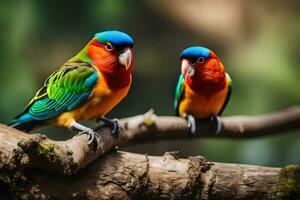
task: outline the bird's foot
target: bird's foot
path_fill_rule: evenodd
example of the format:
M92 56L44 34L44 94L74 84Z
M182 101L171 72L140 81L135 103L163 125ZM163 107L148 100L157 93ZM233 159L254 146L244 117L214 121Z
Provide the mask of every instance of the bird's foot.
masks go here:
M215 134L219 134L221 130L222 126L221 119L220 117L216 115L217 116L211 116L210 118L210 122L214 123L212 124L215 125Z
M91 129L87 130L83 130L79 132L79 135L84 135L85 133L88 137L88 144L92 144L95 140L96 142L96 138L98 137L96 132Z
M106 126L110 127L112 135L114 138L118 138L119 133L120 131L119 120L117 118L111 119L109 119L105 117L102 117L97 120L98 122L101 121L105 124L102 126Z
M74 122L70 125L69 129L73 130L77 130L79 131L79 135L81 135L86 134L88 137L88 145L94 144L93 145L93 151L97 151L96 150L98 147L98 142L99 138L96 132L92 129L88 127L82 125L76 122Z
M189 114L186 114L184 118L186 119L188 128L189 128L189 135L193 136L194 134L195 136L196 130L196 121L194 117L195 116L193 116Z

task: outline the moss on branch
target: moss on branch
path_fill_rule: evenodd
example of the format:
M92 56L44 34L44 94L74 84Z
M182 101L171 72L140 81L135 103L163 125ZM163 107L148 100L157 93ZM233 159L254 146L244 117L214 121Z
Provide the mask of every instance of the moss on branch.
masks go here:
M71 175L74 170L78 168L78 165L72 161L72 152L70 151L64 152L58 144L44 136L39 134L34 134L25 139L21 140L18 144L22 149L28 156L28 165L44 169L48 171L61 172L66 175Z
M300 199L300 165L288 165L282 169L279 175L279 179L277 185L276 200L295 199Z

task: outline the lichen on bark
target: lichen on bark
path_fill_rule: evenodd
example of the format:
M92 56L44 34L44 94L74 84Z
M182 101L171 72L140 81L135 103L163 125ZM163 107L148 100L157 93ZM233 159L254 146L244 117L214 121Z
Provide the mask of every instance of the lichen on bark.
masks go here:
M58 145L53 141L47 138L46 136L38 134L34 134L25 139L21 140L18 145L28 156L28 165L36 167L49 171L63 172L64 175L71 175L74 170L78 168L78 165L72 161L72 152L64 152L63 156L62 153L61 155L62 150L59 145Z

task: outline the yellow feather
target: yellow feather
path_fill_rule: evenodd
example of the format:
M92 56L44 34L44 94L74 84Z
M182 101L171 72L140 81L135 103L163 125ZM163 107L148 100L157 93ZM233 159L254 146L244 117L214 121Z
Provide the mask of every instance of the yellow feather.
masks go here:
M217 115L219 113L223 106L228 93L228 88L227 86L223 89L209 96L201 94L199 94L195 92L187 85L185 87L184 96L183 100L180 102L179 109L179 114L180 116L184 116L186 114L191 114L196 117L199 118L205 118L213 115ZM228 86L228 82L227 80L227 84Z
M91 96L87 101L71 111L63 113L57 117L52 120L51 122L58 125L58 126L69 127L70 124L75 121L89 120L93 120L105 115L123 99L127 94L131 84L132 78L130 75L130 81L129 85L124 88L114 91L110 89L101 76L96 84L95 88Z

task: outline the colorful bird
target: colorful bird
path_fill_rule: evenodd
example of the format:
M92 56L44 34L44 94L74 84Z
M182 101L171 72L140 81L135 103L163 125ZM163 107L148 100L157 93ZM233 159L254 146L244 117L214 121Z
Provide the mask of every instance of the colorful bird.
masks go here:
M116 136L119 128L117 119L111 120L103 117L127 95L132 81L133 57L132 53L133 39L125 33L117 31L104 31L96 34L88 44L75 56L69 60L53 73L50 76L21 114L14 119L10 126L24 131L28 131L46 124L53 124L73 130L79 130L81 134L87 134L89 139L89 144L93 142L95 137L95 132L90 128L82 125L77 122L84 120L100 120L112 128L112 133Z
M196 131L196 127L195 118L209 118L217 122L216 133L219 133L221 129L221 122L219 117L228 103L232 89L232 82L230 76L226 72L223 64L213 51L203 47L195 46L186 49L182 52L180 57L181 61L181 73L177 84L174 104L174 108L177 116L185 117L188 123L188 127L193 135Z

